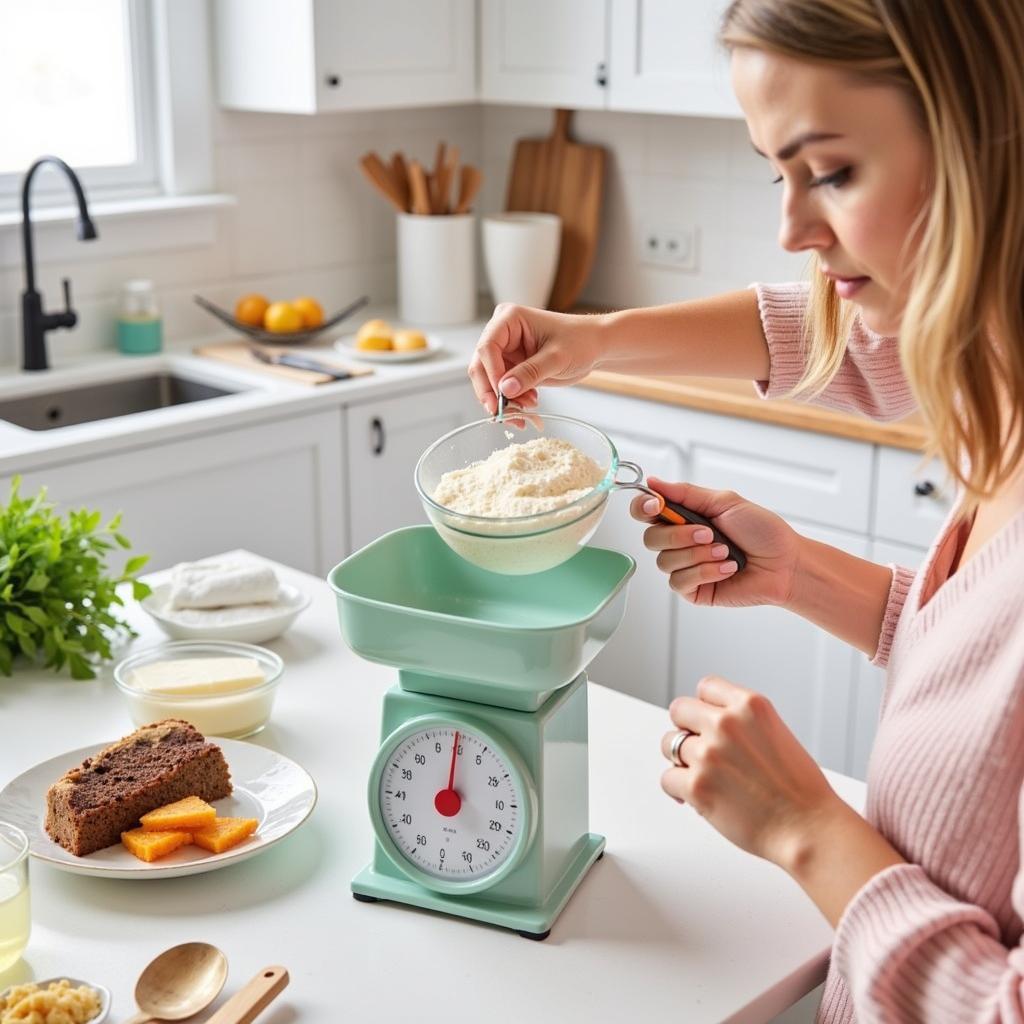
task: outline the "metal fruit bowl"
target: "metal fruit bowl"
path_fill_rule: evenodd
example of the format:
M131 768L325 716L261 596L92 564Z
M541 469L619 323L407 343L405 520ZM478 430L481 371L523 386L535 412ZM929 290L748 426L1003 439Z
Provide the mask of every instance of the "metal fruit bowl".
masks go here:
M342 322L369 302L368 296L363 296L345 308L329 317L318 327L306 330L283 333L272 332L243 323L225 310L199 295L193 295L194 301L202 308L228 326L254 340L269 344L299 344L312 341L324 332Z

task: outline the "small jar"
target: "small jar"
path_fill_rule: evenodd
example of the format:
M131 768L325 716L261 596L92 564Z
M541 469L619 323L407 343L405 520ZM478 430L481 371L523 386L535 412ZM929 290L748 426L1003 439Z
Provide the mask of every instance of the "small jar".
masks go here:
M117 322L117 342L119 351L125 354L148 354L159 352L162 347L162 322L152 281L146 280L132 280L125 283L122 290Z

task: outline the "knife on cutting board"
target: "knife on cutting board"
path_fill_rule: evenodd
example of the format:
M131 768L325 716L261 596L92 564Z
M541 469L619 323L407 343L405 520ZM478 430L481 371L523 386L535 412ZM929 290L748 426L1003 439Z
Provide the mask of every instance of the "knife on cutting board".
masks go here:
M335 367L305 356L287 353L269 353L256 345L250 345L249 350L253 357L264 363L319 373L329 376L336 380L344 380L352 378L354 374L349 370L339 367Z

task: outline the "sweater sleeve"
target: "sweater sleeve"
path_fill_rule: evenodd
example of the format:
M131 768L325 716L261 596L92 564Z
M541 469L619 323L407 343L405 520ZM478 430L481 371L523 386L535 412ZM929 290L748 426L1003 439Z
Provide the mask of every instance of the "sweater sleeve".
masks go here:
M914 411L916 403L901 367L897 339L876 334L866 327L858 316L854 321L843 360L835 376L820 394L811 399L812 403L843 411L861 413L877 420L898 419ZM769 350L770 366L768 381L754 382L758 393L768 399L783 397L802 379L807 362L807 351L803 328L809 286L801 283L776 285L755 284L761 323Z
M888 567L893 572L877 648L870 663L883 668L887 666L895 632L909 592L916 575L915 571L891 563Z
M997 922L986 909L957 899L934 883L920 865L902 863L883 870L866 883L847 906L837 928L832 954L837 970L847 980L858 1024L1017 1024L1024 1019L1024 948L1019 944L1003 945ZM1018 870L1014 894L1019 897L1022 878Z

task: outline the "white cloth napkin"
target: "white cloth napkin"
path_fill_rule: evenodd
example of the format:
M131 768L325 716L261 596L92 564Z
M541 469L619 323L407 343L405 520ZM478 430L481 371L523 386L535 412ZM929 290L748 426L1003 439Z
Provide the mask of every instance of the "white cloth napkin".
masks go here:
M214 557L191 563L180 563L171 570L171 586L168 604L173 609L196 608L204 609L273 602L279 597L279 582L271 566L252 561Z

